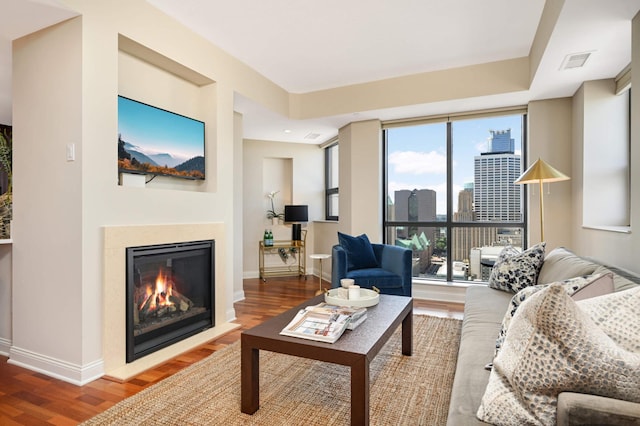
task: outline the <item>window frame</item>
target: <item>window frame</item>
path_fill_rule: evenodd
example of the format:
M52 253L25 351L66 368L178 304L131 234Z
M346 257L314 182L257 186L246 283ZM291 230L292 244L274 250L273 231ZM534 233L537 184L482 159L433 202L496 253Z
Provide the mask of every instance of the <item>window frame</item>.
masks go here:
M332 209L332 197L333 197L339 194L339 177L338 180L338 186L330 187L331 183L331 177L333 173L333 156L337 152L339 159L339 151L337 151L339 145L337 140L325 146L324 145L325 157L325 220L330 221L339 221L339 215L331 215ZM338 177L339 175L339 169L338 171Z
M412 119L405 122L397 119L388 126L383 125L383 152L382 181L383 186L382 203L383 216L382 227L383 242L387 245L388 228L403 227L422 227L445 228L445 233L447 240L446 254L447 258L447 283L456 282L468 284L474 282L487 282L485 281L453 280L453 230L457 228L522 228L522 239L523 251L528 245L528 185L523 185L522 192L522 221L499 222L461 221L454 221L453 200L454 195L453 174L453 122L463 119L505 115L514 115L518 114L522 115L521 164L522 171L526 170L528 139L528 113L525 108L503 109L505 110L462 114L458 116L442 116L434 118ZM389 191L388 184L388 162L389 158L388 143L388 130L394 127L407 126L419 124L432 124L439 122L446 122L446 137L447 171L446 175L447 195L446 203L447 207L446 219L442 221L389 221L388 216L387 196ZM414 277L411 279L424 280L432 280L429 278L418 278Z

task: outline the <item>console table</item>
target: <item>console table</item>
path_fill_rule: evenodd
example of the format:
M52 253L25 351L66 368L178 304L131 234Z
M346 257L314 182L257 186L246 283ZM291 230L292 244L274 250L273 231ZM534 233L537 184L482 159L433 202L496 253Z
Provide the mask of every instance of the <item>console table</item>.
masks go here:
M297 275L306 277L306 265L305 238L301 241L279 240L275 240L272 246L265 246L264 241L259 241L259 274L261 279L266 282L266 277L281 276L288 276ZM276 256L277 260L268 265L265 264L265 256ZM287 256L286 263L281 260L282 252Z

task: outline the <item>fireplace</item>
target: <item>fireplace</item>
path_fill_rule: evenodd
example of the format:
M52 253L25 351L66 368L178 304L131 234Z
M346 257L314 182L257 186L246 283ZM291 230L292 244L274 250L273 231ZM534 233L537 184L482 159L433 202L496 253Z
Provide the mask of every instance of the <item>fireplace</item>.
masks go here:
M214 258L215 240L156 245L126 248L126 362L128 363L198 333L215 325Z

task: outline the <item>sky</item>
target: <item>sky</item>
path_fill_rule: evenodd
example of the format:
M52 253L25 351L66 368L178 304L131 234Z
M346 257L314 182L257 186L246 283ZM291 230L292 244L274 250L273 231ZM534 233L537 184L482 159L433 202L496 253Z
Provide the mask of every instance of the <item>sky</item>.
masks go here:
M167 153L187 159L204 155L204 123L140 103L118 96L118 130L124 141L143 148L145 154Z
M394 191L402 189L434 189L437 193L437 214L446 214L446 122L433 124L392 128L388 130L388 153L389 157L388 176L389 195L393 201ZM453 138L453 197L454 211L457 210L457 195L464 187L464 183L474 183L474 157L488 150L488 142L491 136L490 130L504 130L511 129L511 137L515 142L515 153L520 155L522 144L522 115L517 115L461 120L453 122L452 130Z

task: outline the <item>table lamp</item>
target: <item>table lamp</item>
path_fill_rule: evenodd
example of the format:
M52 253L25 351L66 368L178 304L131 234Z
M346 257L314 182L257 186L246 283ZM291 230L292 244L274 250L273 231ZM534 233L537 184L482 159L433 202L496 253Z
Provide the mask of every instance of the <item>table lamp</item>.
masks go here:
M308 205L284 205L284 223L292 223L292 239L293 243L301 241L301 223L306 223L308 220Z

